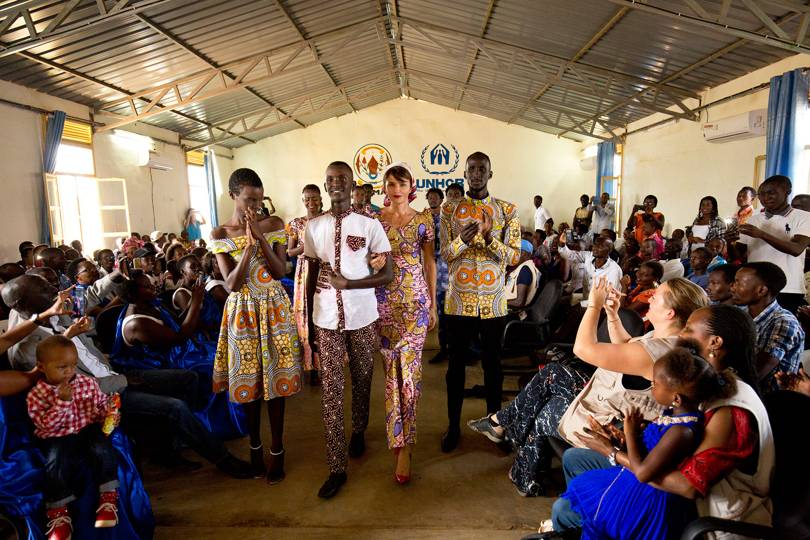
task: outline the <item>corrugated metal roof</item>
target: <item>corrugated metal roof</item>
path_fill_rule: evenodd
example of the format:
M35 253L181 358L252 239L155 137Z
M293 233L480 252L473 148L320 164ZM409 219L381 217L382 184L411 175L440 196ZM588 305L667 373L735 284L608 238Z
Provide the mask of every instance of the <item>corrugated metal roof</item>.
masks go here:
M404 90L411 97L556 134L580 138L601 130L595 119L616 128L668 107L685 98L791 55L792 51L762 42L759 36L775 32L741 3L712 0L679 3L676 11L671 0L649 0L642 4L616 0L318 0L130 0L124 3L103 2L104 14L95 0L81 0L70 10L71 1L31 0L25 3L0 1L0 78L122 116L115 126L138 120L173 130L198 145L210 140L210 132L223 145L235 147L399 97ZM796 36L802 18L786 2L757 3L789 36ZM23 9L38 35L30 35ZM665 92L653 90L660 81L666 81ZM132 96L137 115L126 98ZM681 11L694 20L684 21Z

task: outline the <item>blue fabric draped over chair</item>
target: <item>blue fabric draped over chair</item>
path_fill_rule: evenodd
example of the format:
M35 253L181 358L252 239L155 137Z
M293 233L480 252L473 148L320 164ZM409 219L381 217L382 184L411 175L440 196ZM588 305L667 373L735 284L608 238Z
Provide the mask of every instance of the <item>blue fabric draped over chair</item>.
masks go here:
M209 203L211 227L214 228L218 227L218 216L216 190L216 182L214 173L212 156L210 152L206 152L204 156L204 167L208 190Z
M803 142L799 132L807 128L805 124L810 121L808 102L808 92L810 88L810 79L803 69L797 69L771 78L768 106L766 137L766 177L777 175L784 175L795 181L800 175L797 169L800 154L803 150Z
M613 171L615 151L615 143L612 141L606 141L598 144L597 149L597 163L595 196L599 197L601 193L606 191L610 194L611 198L616 196L612 187L605 189L602 182L602 177L610 177L614 175ZM613 182L608 185L612 186Z
M42 492L43 472L43 458L38 448L26 407L24 395L0 398L0 509L5 514L24 521L29 531L28 540L36 540L44 537L45 527L45 516ZM70 507L74 530L73 537L79 539L96 539L139 540L153 538L154 522L150 501L132 458L131 448L127 438L118 428L112 435L112 443L118 455L119 501L119 524L111 529L98 529L94 527L95 511L98 506L98 490L93 484L89 469L85 469L77 484L84 486L84 490Z
M230 439L242 437L247 433L245 414L242 405L229 402L227 393L212 393L213 360L216 349L216 343L206 339L200 334L182 344L165 349L147 346L139 343L129 347L124 341L122 329L128 310L126 306L122 311L117 324L115 340L110 357L114 367L121 372L137 369L187 369L197 372L201 384L198 390L198 407L195 414L211 433L222 439ZM174 331L179 332L180 326L172 315L162 306L156 306L160 313L163 324Z
M63 111L55 111L48 117L43 152L43 173L55 173L57 155L62 137L66 116ZM45 185L43 182L43 194L41 202L41 242L45 244L50 244L51 239L49 221L49 210Z

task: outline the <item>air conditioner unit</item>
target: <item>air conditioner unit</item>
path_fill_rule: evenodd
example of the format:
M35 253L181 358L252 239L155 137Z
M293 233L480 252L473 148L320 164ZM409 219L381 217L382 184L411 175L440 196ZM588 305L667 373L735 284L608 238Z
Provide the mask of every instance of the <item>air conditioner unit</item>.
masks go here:
M588 171L594 170L596 167L596 163L597 159L596 156L592 156L580 159L580 165L581 169Z
M767 112L764 108L738 115L703 124L702 129L704 139L708 142L718 143L760 136L764 136L766 132Z
M167 163L159 160L151 156L145 165L145 166L151 169L163 171L170 171L174 168Z

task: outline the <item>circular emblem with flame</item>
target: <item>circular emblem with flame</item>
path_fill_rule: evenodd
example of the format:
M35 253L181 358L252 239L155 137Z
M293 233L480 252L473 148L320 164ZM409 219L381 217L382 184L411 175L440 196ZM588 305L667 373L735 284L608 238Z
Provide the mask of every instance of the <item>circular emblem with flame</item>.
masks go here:
M358 185L368 183L380 188L382 182L382 174L384 169L393 161L390 152L385 148L378 144L367 144L358 149L355 155L353 165Z

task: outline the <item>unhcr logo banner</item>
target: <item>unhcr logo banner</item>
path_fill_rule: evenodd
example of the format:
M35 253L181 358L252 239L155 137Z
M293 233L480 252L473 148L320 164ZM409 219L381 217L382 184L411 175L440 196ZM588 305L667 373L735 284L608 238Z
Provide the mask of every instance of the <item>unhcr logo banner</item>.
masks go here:
M452 184L459 184L464 188L463 168L460 164L461 154L455 145L441 141L422 146L419 152L422 174L417 170L413 171L416 177L416 187L418 191L426 191L432 188L445 189ZM394 158L384 145L376 143L371 143L360 146L355 155L353 163L356 180L358 184L369 184L373 185L377 194L381 192L383 180L382 173L386 166L400 158Z

